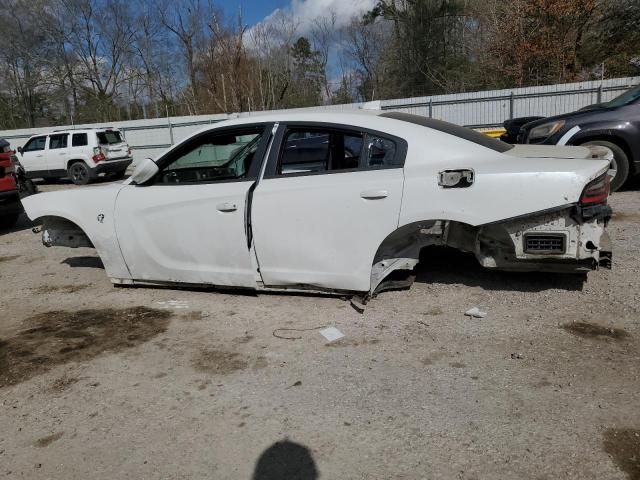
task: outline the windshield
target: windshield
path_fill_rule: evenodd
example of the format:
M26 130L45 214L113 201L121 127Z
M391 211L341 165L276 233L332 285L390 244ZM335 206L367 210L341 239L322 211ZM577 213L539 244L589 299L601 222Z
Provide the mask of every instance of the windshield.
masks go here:
M99 144L104 145L117 144L122 142L121 136L119 131L108 130L103 132L97 132L98 140L99 140Z
M618 107L630 104L640 99L640 85L639 85L625 92L619 96L608 102L606 102L602 105L609 107Z

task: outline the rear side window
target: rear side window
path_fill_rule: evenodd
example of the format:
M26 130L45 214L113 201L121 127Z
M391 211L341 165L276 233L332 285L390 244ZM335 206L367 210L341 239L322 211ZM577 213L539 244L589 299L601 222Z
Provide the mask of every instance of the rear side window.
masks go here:
M381 167L402 166L401 161L396 154L396 144L392 140L372 135L366 134L366 149L365 153L366 157L366 167Z
M108 130L103 132L97 132L98 142L102 145L106 145L122 143L122 139L119 131Z
M50 138L49 145L49 149L58 149L67 148L68 134L58 134L56 135L51 135Z
M359 167L363 141L363 135L358 133L308 129L292 129L287 132L280 160L279 173L284 175L295 173L306 173L352 169Z
M391 167L401 167L403 158L398 154L398 147L394 140L366 132L334 129L291 127L285 132L283 144L276 172L277 175L310 174L326 172L348 171Z
M87 133L78 133L72 135L72 146L75 147L87 146L88 144L88 138Z
M37 151L41 151L45 149L46 141L46 137L44 136L42 137L37 137L30 139L24 147L23 150L25 152Z

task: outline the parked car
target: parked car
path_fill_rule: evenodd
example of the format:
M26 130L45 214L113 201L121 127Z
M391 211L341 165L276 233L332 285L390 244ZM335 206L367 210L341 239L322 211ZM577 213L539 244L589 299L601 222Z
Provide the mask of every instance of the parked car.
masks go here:
M9 142L0 138L0 226L12 226L17 220L22 210L20 199L37 192L37 189L31 180L27 179L24 170L11 149Z
M540 116L531 116L527 117L520 117L506 120L503 124L505 131L505 133L500 136L500 140L507 143L513 144L517 144L521 128L526 124L540 119L545 118Z
M128 167L132 161L131 150L123 138L119 130L111 128L101 128L99 129L85 129L58 131L46 134L32 136L23 147L18 149L20 156L20 160L30 178L41 178L48 180L69 177L76 185L85 185L103 174L110 174L116 179L123 178Z
M414 269L423 248L434 245L447 246L474 253L483 267L519 271L583 272L610 265L611 250L605 230L611 212L608 206L610 151L596 147L513 146L452 124L404 113L310 113L269 114L225 121L189 137L155 160L143 160L128 181L94 188L57 191L28 198L24 205L30 218L43 220L42 236L45 246L95 247L113 283L128 285L210 285L270 289L376 293L393 271ZM292 145L306 137L305 153L300 155ZM359 151L347 152L348 143L361 145Z
M632 176L640 174L640 85L607 102L589 106L574 112L533 121L522 125L517 143L545 145L596 145L609 148L613 153L613 159L611 166L614 176L612 182L612 190L617 190ZM505 121L505 128L509 129Z

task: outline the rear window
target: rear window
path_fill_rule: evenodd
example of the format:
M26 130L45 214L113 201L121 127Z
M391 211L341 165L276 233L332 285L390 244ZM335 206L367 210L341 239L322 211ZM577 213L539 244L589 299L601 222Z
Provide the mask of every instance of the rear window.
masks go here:
M97 132L98 142L103 145L112 144L122 143L122 139L119 131L113 131L110 130L102 132Z
M488 136L473 130L443 121L406 113L398 112L389 112L379 115L385 117L403 121L419 125L446 133L463 139L501 153L503 153L513 148L514 146Z

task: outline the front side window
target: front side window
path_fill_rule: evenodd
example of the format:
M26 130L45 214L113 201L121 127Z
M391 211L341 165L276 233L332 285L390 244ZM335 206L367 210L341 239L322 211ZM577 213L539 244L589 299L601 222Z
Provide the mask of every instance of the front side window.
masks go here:
M260 127L232 133L221 133L211 132L198 138L178 149L168 160L167 165L162 168L156 183L165 184L198 183L217 181L225 181L240 180L248 177L253 162L258 162L260 158L255 158L262 139L264 129Z
M42 151L45 149L46 141L46 136L41 137L37 137L30 139L24 147L22 152Z
M75 134L75 132L72 136L72 146L75 147L87 146L88 144L88 137L87 133L79 133Z
M57 149L66 148L67 144L68 134L59 134L57 135L51 135L50 138L49 145L49 149Z

